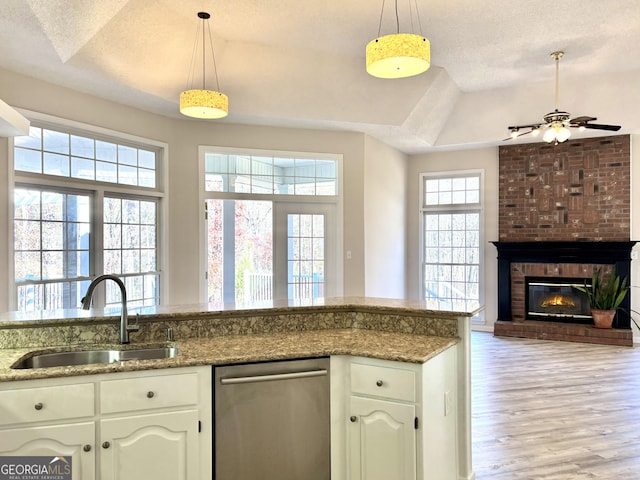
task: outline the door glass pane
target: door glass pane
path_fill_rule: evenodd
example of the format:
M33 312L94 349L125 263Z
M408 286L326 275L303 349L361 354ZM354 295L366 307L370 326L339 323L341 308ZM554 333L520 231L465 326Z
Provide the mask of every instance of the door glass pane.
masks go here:
M271 301L273 297L273 206L271 201L229 200L206 200L207 216L207 241L208 259L207 270L208 286L207 291L208 301L218 304L225 302L234 302L238 304L250 304Z
M287 274L288 298L295 300L324 297L325 275L325 262L324 215L308 214L287 214Z

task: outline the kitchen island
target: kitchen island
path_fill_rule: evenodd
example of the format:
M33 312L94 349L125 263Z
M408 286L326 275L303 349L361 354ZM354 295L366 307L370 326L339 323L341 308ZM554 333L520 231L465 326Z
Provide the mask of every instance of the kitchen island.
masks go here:
M262 361L329 356L336 359L346 356L376 359L420 365L450 349L455 349L457 458L459 479L473 479L471 462L470 405L470 374L469 351L470 319L477 311L459 312L427 310L421 302L350 297L318 300L308 304L276 303L249 307L233 306L199 305L172 307L149 307L131 311L131 315L139 314L140 331L132 335L132 345L166 344L168 328L179 351L176 358L41 369L19 370L9 368L15 361L36 351L82 349L113 345L118 339L118 311L90 311L72 310L42 314L6 314L0 317L0 382L138 371L209 365L222 365Z

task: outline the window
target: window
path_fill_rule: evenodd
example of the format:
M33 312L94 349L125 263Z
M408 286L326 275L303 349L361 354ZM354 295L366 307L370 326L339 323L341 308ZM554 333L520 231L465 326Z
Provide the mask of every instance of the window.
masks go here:
M122 278L126 286L129 307L160 304L159 220L163 194L159 175L164 146L135 138L123 138L61 125L38 124L37 120L33 122L28 136L15 137L13 145L14 188L13 244L14 266L13 308L21 311L78 308L92 278L104 273L112 273ZM93 303L95 307L120 304L120 292L115 284L106 281L104 293L98 290Z
M481 255L482 218L481 197L481 173L460 174L422 175L422 182L422 279L422 294L428 308L466 311L480 307L481 293L480 283L482 262Z
M48 128L30 127L29 136L22 136L14 138L14 167L16 171L103 182L152 188L156 188L156 151L148 149L119 144L115 141L100 140L87 135L77 135Z
M200 155L203 168L203 181L202 194L206 211L206 300L213 303L233 302L240 304L252 304L279 299L301 301L338 294L336 259L337 242L336 215L338 200L338 183L339 159L334 156L226 149L203 148Z

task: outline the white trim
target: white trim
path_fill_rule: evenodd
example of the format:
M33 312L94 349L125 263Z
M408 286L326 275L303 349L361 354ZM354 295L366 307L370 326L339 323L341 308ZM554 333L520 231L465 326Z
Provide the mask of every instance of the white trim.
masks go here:
M485 209L484 205L485 169L465 169L434 172L424 172L419 175L419 203L418 207L419 217L418 225L419 229L419 251L418 255L419 265L418 274L419 298L424 299L424 277L423 273L424 257L424 214L428 212L460 211L475 210L479 211L480 216L479 247L479 283L478 288L479 304L483 306L485 299L485 265L484 246L485 230ZM479 203L433 205L429 206L425 205L425 187L426 179L455 178L465 177L479 175ZM486 325L486 319L483 309L472 321L472 325Z
M56 177L26 172L14 172L14 142L12 137L8 142L8 222L9 232L13 232L14 226L13 218L14 212L13 196L16 183L38 185L44 187L80 190L84 193L90 194L94 203L93 216L102 211L102 205L96 205L107 193L119 196L145 197L157 199L159 210L157 218L157 248L156 252L157 270L160 280L160 305L168 304L168 294L170 290L168 235L169 215L168 171L169 145L160 141L50 115L25 109L16 109L35 124L43 124L43 128L66 129L74 133L85 133L98 139L126 142L139 147L146 146L157 150L156 188L149 188L86 180L69 177ZM13 235L9 235L8 248L8 277L12 280L7 282L9 291L8 310L14 310L16 293L14 263ZM102 227L98 227L98 231L92 232L92 244L89 249L94 255L102 241L100 237ZM101 266L92 263L92 268ZM92 270L91 275L96 275Z
M204 208L205 201L209 199L259 200L277 203L305 203L330 204L335 205L335 286L333 290L336 296L341 296L344 291L344 273L343 248L344 242L342 224L344 216L343 209L343 155L339 154L260 149L198 145L198 222L199 246L198 289L200 301L207 302L207 250L206 233L207 225ZM214 192L205 190L205 157L207 153L245 155L292 158L316 160L332 160L336 162L336 173L337 191L335 196L325 195L297 195L269 194L257 194L241 192Z

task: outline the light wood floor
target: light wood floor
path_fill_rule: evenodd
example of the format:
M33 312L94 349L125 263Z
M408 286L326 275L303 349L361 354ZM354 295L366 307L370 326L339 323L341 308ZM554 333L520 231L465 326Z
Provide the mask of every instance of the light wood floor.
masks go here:
M577 343L498 338L489 333L473 332L472 337L472 413L473 463L477 480L511 480L532 479L575 480L580 479L632 480L640 479L640 348L602 346Z

